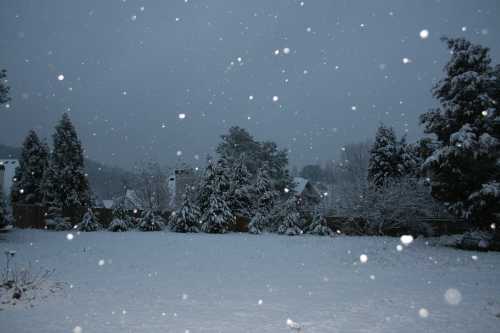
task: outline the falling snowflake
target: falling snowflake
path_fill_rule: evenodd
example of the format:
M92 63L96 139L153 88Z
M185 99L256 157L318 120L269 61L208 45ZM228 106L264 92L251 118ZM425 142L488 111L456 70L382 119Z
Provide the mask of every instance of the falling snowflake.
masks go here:
M79 326L77 326L73 328L73 333L81 333L83 332L81 327Z
M413 236L409 235L404 235L400 237L400 240L402 244L406 246L410 245L413 241Z
M136 21L137 17L136 15L132 15L131 18L132 21Z
M368 260L368 256L365 254L361 254L363 255L360 255L359 259L361 263L366 263Z
M186 114L184 113L179 113L178 116L179 120L180 118L181 120L186 118Z
M65 77L63 74L59 74L57 78L59 81L63 81Z
M412 60L406 57L405 56L402 60L403 64L408 64L412 62Z
M100 266L104 266L105 262L105 260L101 259L98 261L98 265Z
M277 96L273 96L272 98L273 102L278 102L279 101L279 97Z
M447 303L451 305L457 305L461 302L462 298L462 296L460 292L458 290L454 288L447 289L444 295L444 298Z
M421 30L419 34L420 38L424 40L428 38L429 36L429 31L426 29L422 29L424 30Z
M291 48L286 47L284 48L283 49L283 53L285 54L289 54L291 50L289 49Z
M74 235L72 233L68 233L66 236L66 239L69 240L73 240L74 239Z
M258 300L258 305L262 305L263 304L263 300L261 299Z
M252 95L250 95L249 98L249 100L254 100L254 96Z
M425 308L420 308L418 313L421 318L427 318L429 315L429 311Z

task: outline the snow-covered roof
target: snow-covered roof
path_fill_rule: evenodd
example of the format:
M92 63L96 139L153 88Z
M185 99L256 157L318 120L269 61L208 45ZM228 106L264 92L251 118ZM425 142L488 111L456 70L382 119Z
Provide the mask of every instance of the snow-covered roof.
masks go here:
M293 182L294 180L295 186L295 191L299 194L300 194L304 191L306 186L308 182L308 180L304 178L300 177L294 177Z
M114 203L114 200L102 200L103 206L108 209L112 208Z

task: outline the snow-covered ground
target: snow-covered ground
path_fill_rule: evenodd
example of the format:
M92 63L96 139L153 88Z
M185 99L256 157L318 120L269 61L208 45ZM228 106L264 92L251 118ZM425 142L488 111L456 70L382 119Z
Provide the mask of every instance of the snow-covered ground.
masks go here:
M29 230L17 230L0 236L0 250L15 250L18 263L32 262L33 267L56 268L56 273L51 278L53 282L65 282L64 288L45 299L36 300L32 307L23 303L12 306L0 305L0 333L141 332L290 332L287 322L288 318L300 324L306 332L498 332L500 325L500 254L467 252L448 248L428 246L424 240L416 240L400 252L396 248L401 240L394 238L355 237L326 237L230 234L224 235L126 232L122 233L99 232L78 234L71 240L66 239L66 233ZM362 264L360 258L364 254L368 260Z

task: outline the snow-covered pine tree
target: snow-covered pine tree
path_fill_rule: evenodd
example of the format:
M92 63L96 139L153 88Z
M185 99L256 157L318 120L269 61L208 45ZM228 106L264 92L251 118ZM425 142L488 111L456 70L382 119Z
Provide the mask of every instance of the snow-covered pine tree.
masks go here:
M259 211L257 211L251 219L248 225L248 232L254 234L259 234L263 232L266 227L268 223L269 218Z
M113 209L113 218L108 228L109 231L116 232L123 232L128 230L133 227L131 220L126 210L123 206L123 202L117 200Z
M208 208L210 203L210 197L212 192L213 192L215 180L217 176L216 171L216 166L215 161L209 160L206 168L205 173L200 185L200 192L198 196L198 203L201 213L205 212Z
M278 197L278 195L274 189L269 175L268 164L264 163L257 173L257 177L254 185L253 194L255 195L254 202L257 202L254 206L254 215L249 224L249 232L254 233L261 233L265 228L269 226L271 212Z
M284 203L281 208L280 216L282 217L278 227L278 233L288 235L290 236L299 235L303 233L299 226L302 225L301 220L301 216L296 196L292 196L287 200Z
M231 174L229 186L228 204L233 214L245 217L249 217L252 215L254 199L252 189L251 180L252 176L247 170L244 153L233 165L233 169Z
M22 151L20 160L15 172L14 181L11 192L11 202L17 204L42 204L43 200L43 195L41 186L43 175L48 165L48 148L46 144L40 141L35 131L34 130L30 130L23 143Z
M140 220L138 227L139 231L160 231L164 229L165 224L162 218L156 214L156 213L151 210L147 210L144 214L144 215Z
M209 205L207 209L202 216L202 231L208 233L225 233L230 231L235 222L235 217L227 204L222 193L213 190L209 200Z
M125 232L129 230L129 224L124 220L116 218L113 218L109 226L108 225L108 230L114 232Z
M81 222L77 225L76 229L79 231L88 232L98 231L98 230L102 229L102 227L97 218L91 209L88 209L86 213L84 215Z
M228 205L227 200L229 189L229 180L227 176L229 170L227 167L227 162L223 159L219 159L217 162L209 161L201 187L201 191L199 197L199 203L201 211L202 231L212 233L223 233L229 231L231 226L235 223L235 218Z
M84 167L83 150L75 129L68 116L65 112L57 125L53 137L53 142L54 146L49 165L49 171L45 175L50 178L43 181L56 192L48 195L54 197L54 203L63 207L86 206L90 206L90 194L88 181L85 174Z
M308 227L305 232L309 234L324 236L332 236L336 234L334 232L327 224L326 218L323 215L323 214L318 210L314 213L312 222Z
M421 173L420 171L422 163L422 159L419 153L419 146L416 144L406 143L406 138L404 135L398 145L398 155L400 170L400 176L413 177L419 177Z
M169 225L170 230L183 233L190 232L199 232L200 220L200 213L199 209L196 204L192 200L192 196L189 185L187 186L183 195L183 202L181 207L171 214Z
M7 84L6 75L6 70L0 70L0 106L9 102L10 101L9 92L10 88Z
M401 174L401 167L399 159L398 143L394 129L381 124L378 129L376 134L375 141L371 150L368 168L368 179L377 186L381 186L385 182L390 179L399 177Z
M446 77L438 82L433 89L433 94L440 101L440 106L422 115L421 120L426 132L435 136L437 147L424 163L423 167L428 172L431 179L432 196L446 204L450 212L457 216L465 218L475 226L486 227L490 225L494 214L500 212L500 170L499 166L500 156L500 128L499 115L500 77L495 75L495 70L492 66L488 48L473 44L463 38L451 39L444 39L451 52L451 58L445 67Z

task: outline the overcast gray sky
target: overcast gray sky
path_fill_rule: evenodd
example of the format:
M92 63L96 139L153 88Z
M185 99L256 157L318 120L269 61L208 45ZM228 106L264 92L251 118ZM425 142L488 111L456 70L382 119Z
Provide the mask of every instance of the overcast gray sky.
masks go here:
M151 158L173 165L180 151L182 160L194 165L212 150L229 126L236 125L246 128L259 140L274 140L282 147L290 148L291 163L299 165L334 159L343 145L349 142L365 140L373 135L379 122L393 125L401 135L407 130L410 141L419 136L418 115L434 105L430 90L434 82L442 76L442 67L448 57L445 45L438 40L442 35L463 36L490 47L494 61L498 62L500 54L500 1L441 0L435 1L271 0L179 0L157 1L123 0L0 0L0 68L7 69L12 92L10 107L0 110L0 143L19 146L27 131L34 127L42 136L49 137L62 112L68 111L90 158L107 163L127 167L137 160ZM428 37L422 40L420 32L428 29Z

